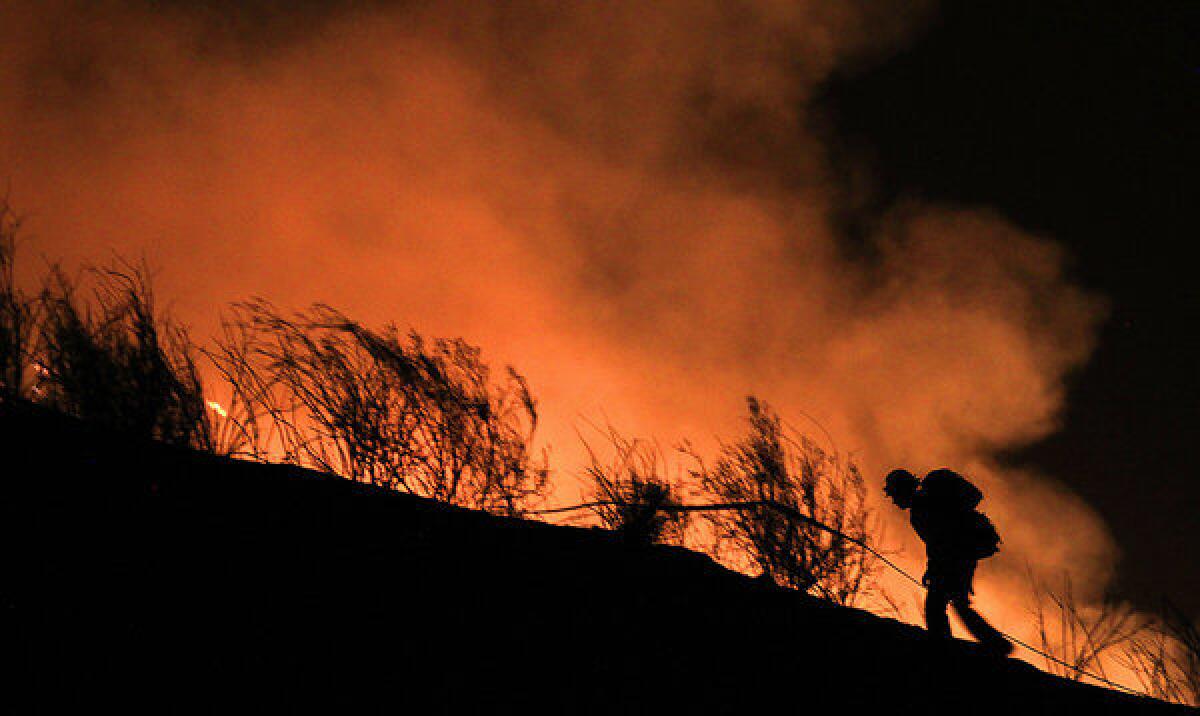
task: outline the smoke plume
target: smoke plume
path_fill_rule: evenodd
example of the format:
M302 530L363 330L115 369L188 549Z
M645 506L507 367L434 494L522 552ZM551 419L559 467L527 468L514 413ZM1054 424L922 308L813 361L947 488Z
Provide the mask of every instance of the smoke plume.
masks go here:
M1027 560L1043 570L1071 567L1081 588L1100 589L1112 570L1116 549L1089 507L1048 477L997 468L997 454L1051 433L1064 405L1064 377L1088 357L1102 306L1065 278L1066 255L1049 238L1030 235L987 209L913 201L891 208L864 244L851 245L834 228L846 195L814 117L814 97L831 73L888 55L925 23L932 9L910 2L714 1L570 3L554 2L87 2L15 0L0 8L0 173L26 219L25 269L41 270L40 256L75 264L142 255L158 268L159 291L198 338L215 332L220 305L258 294L292 307L323 300L369 323L394 322L436 335L460 335L526 373L539 398L562 500L575 496L579 420L609 420L626 433L655 435L663 442L737 435L745 393L760 394L803 430L812 415L874 480L892 466L961 468L981 484L1006 545L982 573L982 609L1005 610L1000 625L1020 631L1021 607L1009 599ZM922 552L897 510L880 503L892 542L916 570Z

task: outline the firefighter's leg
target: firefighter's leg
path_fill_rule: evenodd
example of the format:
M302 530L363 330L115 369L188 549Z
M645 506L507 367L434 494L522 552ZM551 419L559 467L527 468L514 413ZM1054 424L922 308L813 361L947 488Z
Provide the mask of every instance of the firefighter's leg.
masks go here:
M933 637L941 639L949 639L951 634L947 611L948 599L946 593L941 590L933 588L928 591L925 601L925 619L928 632Z
M1007 654L1012 651L1012 644L997 630L986 621L970 604L968 596L954 598L951 603L963 624L972 636L984 646Z

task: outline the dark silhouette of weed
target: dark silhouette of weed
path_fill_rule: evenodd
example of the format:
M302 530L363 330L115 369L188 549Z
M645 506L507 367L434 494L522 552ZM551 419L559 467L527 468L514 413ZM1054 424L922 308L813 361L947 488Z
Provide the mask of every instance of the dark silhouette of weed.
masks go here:
M17 236L20 225L19 217L13 212L7 201L0 199L0 400L27 397L30 391L30 381L33 368L32 349L37 304L16 287L14 272L14 260Z
M272 383L272 378L260 370L256 343L261 337L255 326L233 320L225 320L222 324L222 334L204 353L221 378L221 388L209 387L215 399L208 404L216 415L213 419L214 448L220 454L263 462L276 459L292 463L302 463L303 446L291 443L304 436L295 427L282 431L281 426L294 426L294 406L285 407L280 387Z
M1069 575L1063 574L1062 587L1057 589L1039 580L1030 572L1029 578L1034 604L1032 612L1038 631L1038 644L1042 652L1056 658L1045 658L1045 665L1048 672L1076 681L1083 679L1090 670L1108 679L1105 667L1107 653L1130 643L1143 628L1143 623L1131 607L1106 595L1097 606L1090 608L1080 606Z
M1134 673L1146 694L1154 698L1194 706L1200 706L1200 629L1187 615L1165 599L1158 613L1140 633L1124 645L1120 662Z
M286 317L264 300L237 304L216 349L209 352L228 382L238 414L230 431L233 441L258 454L276 449L284 460L448 503L516 516L546 492L549 475L545 463L530 447L537 424L536 403L523 376L508 366L502 380L496 382L479 349L460 339L427 339L414 332L403 336L392 324L376 332L323 305Z
M779 585L801 590L843 605L851 605L879 589L874 578L878 567L876 558L860 544L876 547L875 521L865 503L866 489L857 465L839 455L827 452L806 436L792 434L767 404L752 396L747 399L749 431L741 440L725 445L711 469L697 456L695 474L701 485L717 502L769 502L779 504L831 529L820 529L807 522L789 518L785 511L764 507L706 513L716 539L713 549L715 558L726 558L730 549L748 559L763 577Z
M589 460L584 472L588 482L587 499L596 503L592 509L606 528L616 531L630 544L683 544L688 522L687 513L670 510L681 505L682 484L680 480L672 482L668 475L668 465L660 447L655 442L634 438L626 438L610 426L603 435L610 452L608 460L603 460L590 443L581 437Z
M87 270L93 300L81 300L75 281L54 266L40 298L41 316L37 337L38 401L65 412L132 435L205 450L212 450L209 422L194 349L184 328L157 312L146 267L120 262L112 268Z

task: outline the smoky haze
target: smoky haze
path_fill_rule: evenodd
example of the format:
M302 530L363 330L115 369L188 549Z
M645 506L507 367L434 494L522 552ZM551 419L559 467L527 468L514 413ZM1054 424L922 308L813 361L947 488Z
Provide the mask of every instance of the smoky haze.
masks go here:
M222 304L259 294L287 307L323 300L370 324L391 321L436 335L460 335L525 373L541 401L544 440L557 467L560 499L574 498L578 422L608 420L628 434L654 434L662 442L736 435L745 393L761 394L801 429L812 415L857 459L873 484L890 467L955 467L972 474L988 495L985 506L1005 537L1004 553L985 567L979 594L1003 627L1020 631L1024 612L1014 598L1026 560L1043 570L1073 569L1079 590L1095 594L1109 577L1117 554L1104 526L1087 506L1049 477L1000 469L997 455L1053 432L1064 401L1064 377L1088 357L1103 305L1066 279L1066 255L1050 238L1027 234L986 208L939 206L915 200L894 207L856 244L838 235L836 218L849 208L844 175L869 176L870 167L833 166L814 113L814 96L832 73L886 56L926 23L932 10L910 2L304 3L302 11L275 3L17 2L0 9L0 172L27 221L22 255L29 280L50 258L71 265L144 255L156 268L160 295L199 338L214 333ZM900 513L879 503L893 543L915 569L921 553Z

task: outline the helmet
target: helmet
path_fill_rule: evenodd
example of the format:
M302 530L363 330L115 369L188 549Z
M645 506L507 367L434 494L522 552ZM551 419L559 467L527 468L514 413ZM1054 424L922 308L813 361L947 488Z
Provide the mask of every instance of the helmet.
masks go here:
M885 494L892 498L898 495L911 495L917 486L918 481L914 474L907 470L903 469L895 469L888 473L885 479L884 490Z

